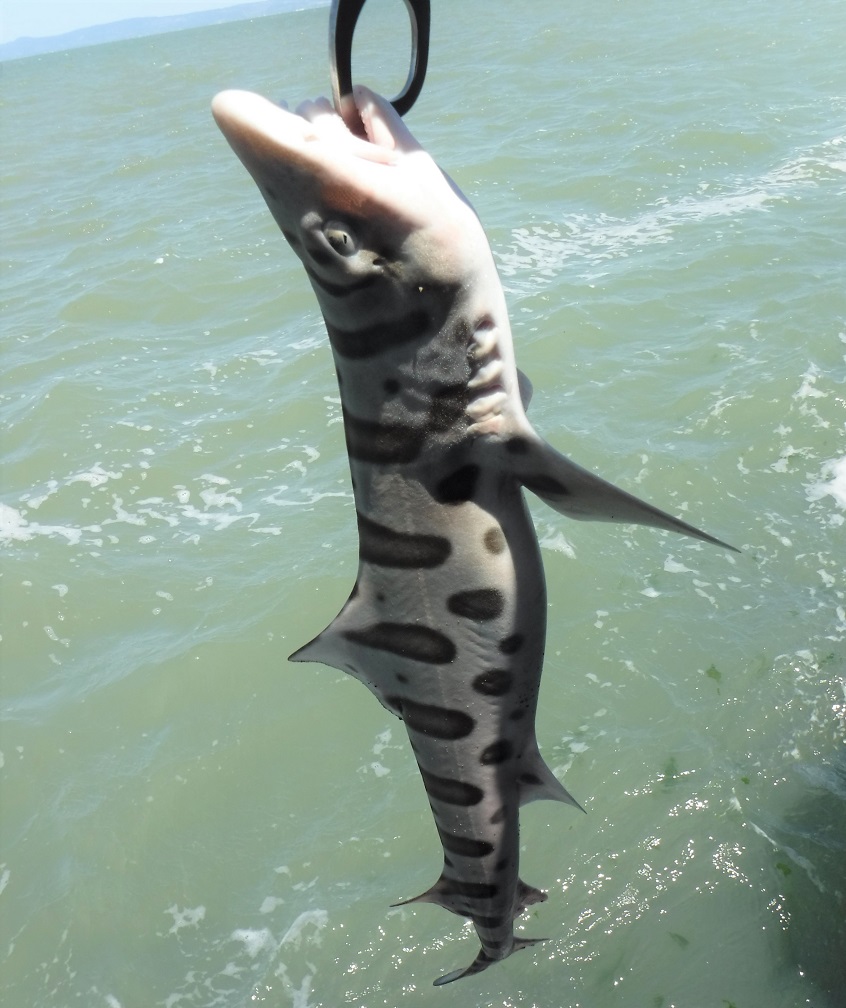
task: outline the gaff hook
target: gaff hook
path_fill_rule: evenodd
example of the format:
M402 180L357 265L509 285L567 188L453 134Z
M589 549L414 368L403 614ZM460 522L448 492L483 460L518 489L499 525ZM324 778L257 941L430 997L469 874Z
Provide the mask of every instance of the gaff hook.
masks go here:
M351 65L353 37L358 19L366 0L332 0L329 31L330 41L330 73L334 107L346 122L342 99L351 93L353 84ZM404 0L411 22L411 57L408 77L403 88L390 102L399 115L403 115L409 111L419 95L423 85L427 68L430 30L430 0Z

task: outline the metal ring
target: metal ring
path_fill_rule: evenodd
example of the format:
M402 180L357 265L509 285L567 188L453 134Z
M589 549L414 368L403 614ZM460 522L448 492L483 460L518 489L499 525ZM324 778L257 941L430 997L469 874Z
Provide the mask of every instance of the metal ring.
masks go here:
M336 111L343 116L341 99L351 93L353 84L351 65L353 37L358 19L366 0L333 0L330 13L330 72L333 100ZM399 115L404 115L410 110L419 95L423 85L427 68L430 31L430 0L404 0L411 22L411 56L409 72L404 87L390 102Z

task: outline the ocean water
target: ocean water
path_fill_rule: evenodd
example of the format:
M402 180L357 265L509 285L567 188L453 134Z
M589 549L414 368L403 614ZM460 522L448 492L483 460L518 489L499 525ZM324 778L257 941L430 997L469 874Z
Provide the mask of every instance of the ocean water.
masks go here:
M295 101L327 91L326 8L15 61L2 67L2 673L0 852L0 1002L12 1008L197 1008L201 1006L578 1008L841 1008L846 990L846 10L840 0L513 4L434 0L431 72L408 124L473 201L489 233L509 299L519 364L536 385L530 414L538 431L579 462L741 547L739 556L648 530L570 522L533 502L549 585L549 635L538 722L541 752L589 813L540 802L522 812L523 878L550 893L519 927L549 940L472 979L438 991L431 980L472 960L478 945L470 927L436 907L388 908L431 885L440 867L438 840L403 728L358 684L333 670L285 661L335 615L355 579L356 546L339 402L323 327L303 273L207 111L216 90L236 86ZM404 5L370 1L355 64L358 79L392 91L403 74Z

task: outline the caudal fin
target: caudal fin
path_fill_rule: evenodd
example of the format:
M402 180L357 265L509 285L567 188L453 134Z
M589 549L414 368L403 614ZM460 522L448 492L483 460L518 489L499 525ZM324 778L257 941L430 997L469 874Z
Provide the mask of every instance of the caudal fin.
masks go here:
M459 979L472 976L485 970L491 965L500 960L489 957L481 948L476 958L466 969L458 969L440 977L432 983L436 986L441 986ZM515 936L509 955L515 951L535 945L548 939L539 939L519 938Z

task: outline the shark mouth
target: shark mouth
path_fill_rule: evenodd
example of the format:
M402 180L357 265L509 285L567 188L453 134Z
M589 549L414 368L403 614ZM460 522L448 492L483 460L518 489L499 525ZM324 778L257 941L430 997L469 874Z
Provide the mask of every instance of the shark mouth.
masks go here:
M227 90L216 95L212 103L212 111L219 128L241 158L251 152L254 157L291 159L308 163L319 163L331 152L333 157L385 165L395 165L401 155L422 149L388 101L365 87L358 85L344 101L354 105L360 132L353 132L326 98L304 101L292 113L284 102L278 105L259 95L241 90Z

